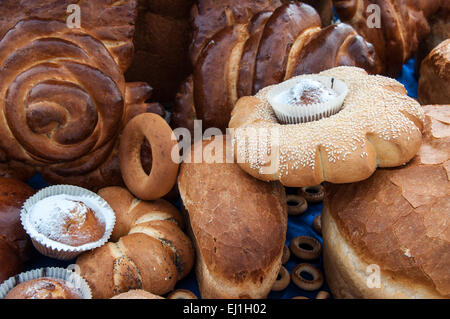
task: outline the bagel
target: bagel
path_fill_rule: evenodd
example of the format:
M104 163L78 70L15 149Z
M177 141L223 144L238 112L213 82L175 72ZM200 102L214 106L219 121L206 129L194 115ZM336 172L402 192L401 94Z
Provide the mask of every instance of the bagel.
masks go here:
M174 187L177 177L179 164L171 158L172 151L177 148L177 141L170 127L163 118L155 114L146 113L134 117L126 126L121 137L120 142L119 153L120 167L123 179L128 189L137 197L143 200L154 200L160 198L168 193ZM141 146L146 138L151 147L152 162L152 166L149 176L144 170L141 160Z
M368 178L379 167L392 167L399 166L409 161L417 152L421 145L424 114L419 104L407 96L405 88L397 81L386 77L369 75L363 69L352 67L338 67L320 73L319 75L331 77L342 81L348 86L348 93L339 112L331 116L315 121L298 124L280 125L267 99L267 92L278 85L265 87L254 96L242 97L234 107L229 125L233 136L236 160L243 170L256 178L266 181L278 180L284 185L290 187L305 187L318 185L324 181L335 183L347 183L360 181ZM310 75L302 75L295 78L299 80ZM269 163L273 170L267 170Z

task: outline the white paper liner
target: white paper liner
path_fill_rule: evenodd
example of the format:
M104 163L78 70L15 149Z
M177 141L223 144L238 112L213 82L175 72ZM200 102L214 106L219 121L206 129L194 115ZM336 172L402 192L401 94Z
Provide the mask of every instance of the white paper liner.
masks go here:
M339 112L348 93L348 87L343 81L330 77L315 75L303 75L283 82L271 88L267 94L267 99L275 113L276 116L279 121L284 124L296 124L309 122L318 120L322 118L328 117ZM338 96L324 103L297 105L291 105L281 102L279 96L280 94L289 90L303 79L309 79L317 81L323 84L327 87L334 90L338 95Z
M80 187L69 185L54 185L41 190L27 200L24 204L21 211L21 221L25 230L30 237L35 248L42 254L49 257L61 260L68 260L73 259L83 252L94 249L103 245L108 241L114 228L115 222L115 216L114 212L106 201L95 193ZM48 238L44 235L39 233L32 224L29 217L32 208L34 204L43 199L52 196L62 194L81 197L85 203L94 210L96 215L105 223L105 232L101 239L93 242L78 246L72 246L61 243Z
M64 280L69 283L69 288L75 289L80 294L82 299L92 299L91 290L86 280L82 277L76 273L67 269L62 268L50 267L44 268L36 269L16 275L11 277L5 281L0 285L0 299L4 299L7 294L15 287L21 283L32 280L40 278L45 277L55 278Z

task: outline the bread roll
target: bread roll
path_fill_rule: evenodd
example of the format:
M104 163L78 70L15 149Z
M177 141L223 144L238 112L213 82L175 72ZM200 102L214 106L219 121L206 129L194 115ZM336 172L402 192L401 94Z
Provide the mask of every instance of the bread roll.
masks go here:
M450 298L450 234L448 226L450 222L450 105L446 106L425 106L426 118L424 142L417 156L405 167L393 169L380 169L366 181L352 184L334 185L327 185L328 192L322 217L322 231L324 235L324 259L325 275L335 298ZM376 269L380 269L379 288L377 286Z
M122 293L111 298L112 299L165 299L165 298L155 295L144 290L136 289L138 290L131 290L127 292L123 293Z
M280 269L287 225L287 218L285 192L281 184L277 182L268 183L259 181L248 175L231 161L225 164L225 153L231 149L224 147L225 139L221 135L210 141L198 142L193 148L202 146L205 154L201 163L183 163L179 174L178 185L183 202L188 214L192 236L197 255L196 272L202 298L265 298L270 291ZM215 157L220 163L213 163Z

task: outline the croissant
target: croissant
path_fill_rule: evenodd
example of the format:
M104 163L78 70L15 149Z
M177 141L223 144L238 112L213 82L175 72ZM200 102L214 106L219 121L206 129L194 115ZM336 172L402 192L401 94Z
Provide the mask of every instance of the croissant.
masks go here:
M427 19L437 11L441 4L441 0L333 0L335 8L339 17L343 22L351 24L365 39L374 45L377 54L382 62L383 68L382 72L393 77L397 76L400 72L403 64L411 58L417 50L419 44L429 32L430 28ZM380 23L379 27L374 27L371 23L374 12L368 5L379 5L380 11Z
M116 145L120 131L130 114L146 111L153 106L144 103L151 90L148 85L141 83L130 84L125 82L123 73L130 64L133 51L132 39L136 14L136 0L127 0L113 3L108 0L86 1L79 3L81 27L72 28L66 23L69 2L56 0L26 1L4 0L0 7L0 134L0 154L4 154L1 167L7 170L13 167L21 168L15 163L22 163L43 174L50 183L59 182L76 184L94 189L102 186L120 183L120 175L114 167ZM8 172L0 175L13 175Z
M185 222L175 207L162 199L151 202L140 201L132 196L126 189L119 187L109 187L100 190L98 194L106 200L116 214L116 223L110 241L105 245L94 250L81 255L76 262L80 267L82 276L88 281L94 298L108 298L133 289L142 289L157 295L165 294L173 289L177 281L185 277L191 271L194 261L194 254L191 241L181 230Z
M194 66L192 76L188 77L177 95L171 122L172 127L186 127L192 130L193 118L203 119L203 128L216 127L225 130L229 121L232 108L239 97L253 94L265 86L278 83L293 76L306 73L315 73L340 65L349 65L361 67L372 73L376 73L379 66L372 45L366 42L349 25L338 23L322 29L320 17L312 7L300 2L291 2L281 5L279 1L261 1L249 2L248 8L244 8L238 3L224 5L205 0L200 2L193 9L194 38L191 47L191 60Z

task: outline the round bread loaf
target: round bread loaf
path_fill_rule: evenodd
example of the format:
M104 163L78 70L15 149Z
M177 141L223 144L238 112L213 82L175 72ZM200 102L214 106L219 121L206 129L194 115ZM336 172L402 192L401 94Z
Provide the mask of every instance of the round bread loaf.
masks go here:
M397 81L386 77L369 75L363 69L352 67L337 67L319 73L319 75L340 80L348 86L348 93L339 112L331 116L305 123L285 125L280 124L267 98L269 91L277 85L264 88L254 96L243 97L237 103L233 111L229 127L234 129L235 156L242 169L256 178L267 181L278 180L285 186L296 187L315 186L324 181L335 183L346 183L364 180L374 173L376 167L395 167L408 162L417 152L420 147L422 139L421 133L424 115L419 103L407 96L405 88ZM289 81L300 80L309 76L305 75ZM268 169L269 164L274 169Z
M327 194L322 219L322 229L324 236L324 263L327 280L335 298L450 298L450 234L448 226L450 222L450 106L446 106L426 106L424 142L417 156L406 166L394 169L380 169L366 181L352 184L334 185L327 185Z
M203 160L195 162L199 154L192 154L191 161L187 158L181 166L178 182L181 198L188 213L191 233L197 255L196 272L202 298L265 298L270 291L280 270L287 225L287 213L285 191L279 182L264 183L255 179L241 170L237 164L233 163L233 158L225 157L231 149L224 146L225 140L221 135L209 141L198 142L194 146L194 150L203 150Z
M141 289L137 289L135 290L131 290L127 292L123 293L122 293L111 298L112 299L166 299L164 298L153 294Z
M34 191L31 187L24 183L14 179L0 177L0 283L12 276L18 273L22 270L22 262L28 258L29 250L31 246L28 238L20 222L20 211L23 204L27 198L33 195Z
M419 101L423 104L450 104L450 39L446 39L430 52L430 53L423 61L421 65L418 91Z

